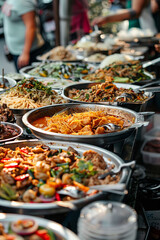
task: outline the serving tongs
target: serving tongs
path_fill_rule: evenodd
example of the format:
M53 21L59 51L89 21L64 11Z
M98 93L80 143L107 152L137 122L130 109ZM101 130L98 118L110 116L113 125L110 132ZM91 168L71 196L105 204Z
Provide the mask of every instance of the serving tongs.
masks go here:
M131 161L131 162L120 164L117 169L114 169L99 176L98 175L98 179L100 179L101 180L110 175L111 176L115 175L119 173L120 173L120 172L122 169L127 167L134 168L135 164L135 161Z
M142 64L142 67L145 68L152 65L157 63L160 62L160 57L159 57L155 59Z
M59 194L62 195L70 196L76 199L84 197L88 194L93 190L96 190L106 192L112 193L120 195L128 194L127 193L125 184L121 183L116 183L118 184L112 184L98 185L90 186L88 192L83 192L85 191L80 190L74 186L68 186L58 191Z
M151 87L149 86L153 85L153 82L152 84L147 84L138 88L132 90L134 90L134 93L139 93L143 91L145 92L149 92L153 93L160 92L160 86L155 87ZM115 98L116 101L121 98L124 98L124 101L127 101L127 99L130 100L134 99L133 98L132 94L128 93L124 93L126 92L123 93ZM160 83L160 80L156 81L154 83L155 84L158 83L156 84Z

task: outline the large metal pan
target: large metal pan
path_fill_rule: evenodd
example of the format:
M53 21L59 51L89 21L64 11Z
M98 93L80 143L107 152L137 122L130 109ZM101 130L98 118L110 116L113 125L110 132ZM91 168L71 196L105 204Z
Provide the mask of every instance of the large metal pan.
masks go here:
M111 162L115 165L115 169L117 169L120 164L124 162L123 161L120 157L113 153L107 150L94 146L93 146L86 144L75 143L71 142L55 141L50 141L26 140L22 140L24 141L19 141L6 143L2 145L0 145L6 148L10 148L13 150L17 147L26 147L24 146L34 147L38 144L44 144L48 146L53 149L62 149L67 150L69 146L71 146L82 155L84 151L89 150L93 150L97 152L102 155L105 161L111 163ZM13 212L33 214L39 215L46 214L54 214L68 211L71 209L64 207L63 207L53 202L54 203L26 203L13 201L9 201L1 199L0 200L0 204L3 209L3 210ZM71 201L72 204L79 208L91 202L104 197L104 193L98 193L92 196L82 198L77 200ZM129 171L127 168L123 169L121 174L119 183L126 183L128 177ZM112 197L116 198L116 196L110 193L109 197L113 199Z
M141 111L145 111L146 107L148 103L154 96L155 95L151 92L146 92L148 91L144 92L144 96L145 94L148 98L142 102L101 102L101 104L105 104L109 105L120 106L131 109L138 112ZM76 83L78 84L73 84L64 88L62 91L62 96L71 102L80 103L86 103L84 102L72 99L68 97L69 95L69 91L74 88L75 89L79 90L83 89L87 89L91 88L91 87L102 83ZM134 90L139 89L139 87L138 85L124 84L119 83L115 83L115 85L119 88L124 88L128 89L132 88ZM94 104L96 104L93 102L88 102ZM97 101L96 103L98 103Z
M62 104L64 105L49 106L30 111L23 116L22 120L25 125L30 128L34 135L41 139L58 140L63 140L75 142L75 141L84 143L88 143L99 146L104 147L108 144L111 144L122 140L126 138L132 133L135 128L139 128L147 123L143 121L143 119L142 115L138 114L135 112L131 110L119 107L105 105L91 104ZM90 108L92 111L103 110L101 111L106 111L113 115L120 116L120 115L131 122L131 126L127 128L117 132L108 133L104 134L92 135L76 135L62 134L46 131L39 128L37 128L32 125L33 121L46 116L50 117L57 113L57 112L61 111L66 108L67 108L74 112L79 112L88 111Z
M25 215L14 214L10 214L0 213L0 221L3 225L5 227L5 231L9 230L9 227L11 223L19 220L26 219L31 219L35 221L38 225L46 229L51 231L56 235L56 239L59 240L64 240L62 239L69 240L79 240L79 239L73 232L59 224L55 222L42 218Z

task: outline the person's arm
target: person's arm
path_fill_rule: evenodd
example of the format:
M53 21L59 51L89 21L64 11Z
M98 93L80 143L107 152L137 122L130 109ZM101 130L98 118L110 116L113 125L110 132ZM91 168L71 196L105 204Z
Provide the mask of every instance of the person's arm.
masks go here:
M28 12L21 16L26 28L25 35L25 39L23 51L21 55L19 56L18 61L18 67L20 68L29 64L30 56L30 52L34 38L36 29L35 18L35 12L33 11L29 12Z
M107 23L123 21L124 20L134 19L139 17L140 16L142 11L145 6L146 2L145 0L132 0L132 7L131 9L127 9L119 10L116 14L112 14L105 17L99 17L95 18L92 22L92 25L96 25L101 26Z
M160 53L160 44L155 44L155 50Z
M151 0L151 5L152 13L156 13L157 12L160 10L160 0Z

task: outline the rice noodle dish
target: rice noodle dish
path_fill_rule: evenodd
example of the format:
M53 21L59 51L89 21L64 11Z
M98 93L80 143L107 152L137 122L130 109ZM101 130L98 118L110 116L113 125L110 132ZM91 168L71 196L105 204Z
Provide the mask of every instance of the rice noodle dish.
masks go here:
M29 78L31 79L25 79L19 82L15 87L4 93L0 95L0 104L7 104L8 107L12 109L29 109L41 107L49 105L64 103L67 101L62 97L55 91L50 88L45 86L40 82L35 80L34 78Z

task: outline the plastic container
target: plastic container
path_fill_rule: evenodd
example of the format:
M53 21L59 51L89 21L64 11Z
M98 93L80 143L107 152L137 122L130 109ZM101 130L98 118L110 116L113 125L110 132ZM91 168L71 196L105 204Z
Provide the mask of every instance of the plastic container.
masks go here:
M151 139L156 138L160 140L160 127L156 127L154 128L153 128L144 135L144 138L147 140Z
M152 145L157 145L157 147L155 147L155 149L160 149L160 138L151 137L153 138L149 138L145 140L141 148L141 152L143 157L143 162L146 164L160 166L160 151L159 153L155 151L154 150L154 146L153 148ZM149 142L151 145L151 148L147 150L144 150L144 149ZM152 149L152 151L148 151L150 150Z

